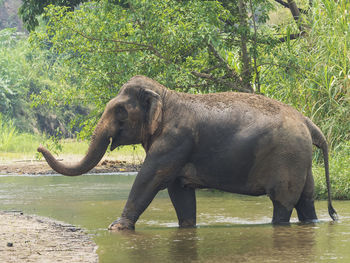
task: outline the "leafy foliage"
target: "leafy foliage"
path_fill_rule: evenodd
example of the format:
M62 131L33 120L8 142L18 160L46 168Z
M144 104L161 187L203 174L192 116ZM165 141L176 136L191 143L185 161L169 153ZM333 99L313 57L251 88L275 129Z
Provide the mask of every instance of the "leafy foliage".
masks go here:
M3 151L8 151L8 150L10 146L13 141L13 139L18 133L17 129L16 128L11 120L6 120L0 113L0 149Z
M32 102L31 98L49 88L53 90L58 89L62 84L55 80L54 74L49 67L50 62L42 51L31 49L26 37L18 32L14 29L5 29L0 32L0 112L4 118L13 120L13 124L21 131L38 133L40 132L51 133L59 126L66 136L75 131L77 127L73 125L69 131L64 127L69 125L73 116L73 109L75 114L86 114L86 110L77 103L73 106L68 106L53 110L52 107L44 104L32 109Z
M45 13L48 23L45 30L31 33L31 42L42 50L50 61L49 69L60 78L61 85L53 90L47 89L33 99L38 104L49 101L51 105L73 104L79 101L92 108L91 116L83 121L83 126L88 127L86 134L90 133L106 102L117 93L121 85L134 75L143 74L155 79L170 88L193 93L214 92L238 89L241 84L241 77L248 69L254 88L266 95L291 104L320 125L332 146L342 140L349 140L349 89L349 60L347 49L349 45L349 35L342 32L347 32L349 23L349 2L321 0L315 1L308 14L308 35L293 41L291 35L299 29L291 16L284 24L273 26L268 23L268 14L275 6L264 0L249 1L250 4L245 6L247 14L245 27L241 19L239 5L243 1L201 1L197 0L185 1L168 0L164 1L110 1L104 0L84 3L74 11L70 7L49 6ZM247 58L255 63L255 73L249 65L244 65L241 42L243 34L246 38Z
M342 141L350 140L350 59L348 49L350 42L349 28L350 22L350 3L346 1L333 1L324 0L315 2L310 19L310 31L308 36L295 42L289 41L272 49L268 52L264 52L265 55L263 59L266 66L262 67L263 92L267 95L290 104L298 109L317 123L325 134L329 143L333 146Z
M72 10L73 8L85 0L22 0L22 4L19 10L19 13L22 18L23 21L27 30L30 31L34 30L39 24L37 17L43 13L45 7L51 4L54 4L60 6L64 6L68 7Z
M116 95L121 85L134 75L143 74L156 79L170 88L194 92L198 92L197 86L201 84L192 76L191 71L205 67L210 66L207 49L209 41L218 42L220 35L219 26L224 23L219 19L225 16L226 12L218 2L188 1L183 2L169 0L165 1L133 1L128 8L105 1L86 3L74 12L70 12L65 8L50 6L47 12L49 23L45 32L36 32L31 35L31 41L42 49L49 49L51 56L55 58L53 68L61 77L61 81L69 83L60 89L45 93L45 98L51 97L54 103L72 103L78 99L88 105L95 105L92 119L86 120L86 127L90 127L95 121L107 101ZM34 99L40 102L43 97L39 96ZM214 85L206 89L213 90Z
M0 32L0 110L6 117L20 117L29 105L25 101L26 97L22 95L28 94L31 84L31 80L26 78L24 72L26 71L25 54L25 42L20 40L21 36L16 33L14 29L5 29ZM16 123L19 125L20 120Z
M340 200L350 200L350 164L349 160L350 154L350 144L348 141L347 143L343 143L337 146L336 150L331 154L330 159L330 180L332 188L332 198ZM325 182L324 168L323 165L318 164L313 170L315 182L315 199L327 199L327 190Z
M19 131L12 120L7 117L4 117L0 112L0 152L11 153L35 153L36 160L42 158L42 155L37 153L36 149L39 144L44 145L48 149L55 154L57 154L62 151L62 145L59 139L60 131L58 130L56 136L42 135L41 136Z

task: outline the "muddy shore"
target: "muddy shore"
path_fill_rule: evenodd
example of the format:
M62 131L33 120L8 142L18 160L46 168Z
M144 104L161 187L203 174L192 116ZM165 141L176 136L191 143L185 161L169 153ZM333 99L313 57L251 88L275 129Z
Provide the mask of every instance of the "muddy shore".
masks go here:
M98 262L98 257L96 253L97 246L92 240L91 236L82 230L71 225L61 222L42 217L30 215L25 215L21 212L9 211L0 211L0 262L14 263L21 262L67 262L71 263L76 262L82 262L87 263Z
M15 160L13 161L0 163L0 174L7 174L11 175L22 174L34 175L43 174L53 174L55 173L49 166L46 161L26 160ZM125 172L135 172L139 170L141 165L140 163L132 163L124 161L112 160L106 160L103 161L88 173L102 173Z
M0 211L0 262L14 263L21 262L67 262L72 263L76 262L83 263L98 262L98 257L96 253L97 246L92 240L91 236L82 230L71 225L60 222L54 220L33 215L25 215L21 212L11 211ZM28 175L51 174L55 173L48 165L45 161L27 160L17 160L13 161L0 163L0 175ZM140 170L140 163L137 164L124 161L110 160L105 160L88 173L134 172Z

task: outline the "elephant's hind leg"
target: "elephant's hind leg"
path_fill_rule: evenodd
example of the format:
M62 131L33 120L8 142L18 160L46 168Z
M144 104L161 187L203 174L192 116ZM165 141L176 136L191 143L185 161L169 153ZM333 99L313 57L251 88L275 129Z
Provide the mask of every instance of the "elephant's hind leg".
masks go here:
M296 205L295 207L297 211L299 221L304 222L316 222L317 218L315 209L314 204L314 182L311 169L310 169L307 176L305 185L302 193L299 200Z
M280 166L281 169L274 170L274 180L271 181L269 189L266 190L273 204L273 215L272 224L284 224L289 223L292 212L297 203L304 188L307 171L304 169L295 169L289 168L285 166Z
M272 200L273 204L273 216L272 223L275 224L287 224L289 223L293 208L289 208L283 205L278 201L274 200Z
M196 227L196 204L195 189L191 188L183 187L179 179L176 179L172 184L168 186L168 192L173 205L176 211L180 227Z

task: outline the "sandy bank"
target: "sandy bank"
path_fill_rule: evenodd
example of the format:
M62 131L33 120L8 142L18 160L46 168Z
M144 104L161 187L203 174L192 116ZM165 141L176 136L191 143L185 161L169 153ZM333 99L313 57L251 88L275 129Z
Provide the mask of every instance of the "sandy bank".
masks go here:
M82 230L73 226L46 218L37 216L27 215L17 212L0 212L0 262L70 262L68 263L81 262L87 263L94 262L98 262L98 257L96 253L96 245L88 234Z
M24 160L14 160L9 162L0 162L0 174L10 174L14 175L19 174L51 174L56 173L49 166L46 161ZM105 160L100 163L93 169L88 173L104 173L109 172L107 173L116 172L114 173L121 172L134 172L139 170L141 165L140 163L131 163L124 161L109 160Z

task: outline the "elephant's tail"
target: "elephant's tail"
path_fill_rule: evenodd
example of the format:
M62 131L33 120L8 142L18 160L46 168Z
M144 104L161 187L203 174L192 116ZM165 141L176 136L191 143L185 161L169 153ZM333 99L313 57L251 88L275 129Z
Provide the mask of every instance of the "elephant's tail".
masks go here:
M306 118L306 124L311 134L313 144L322 150L324 162L325 170L326 181L328 194L328 211L330 216L334 221L338 220L338 216L335 210L332 205L331 194L331 189L329 175L329 168L328 149L328 145L325 137L320 129L308 118Z

